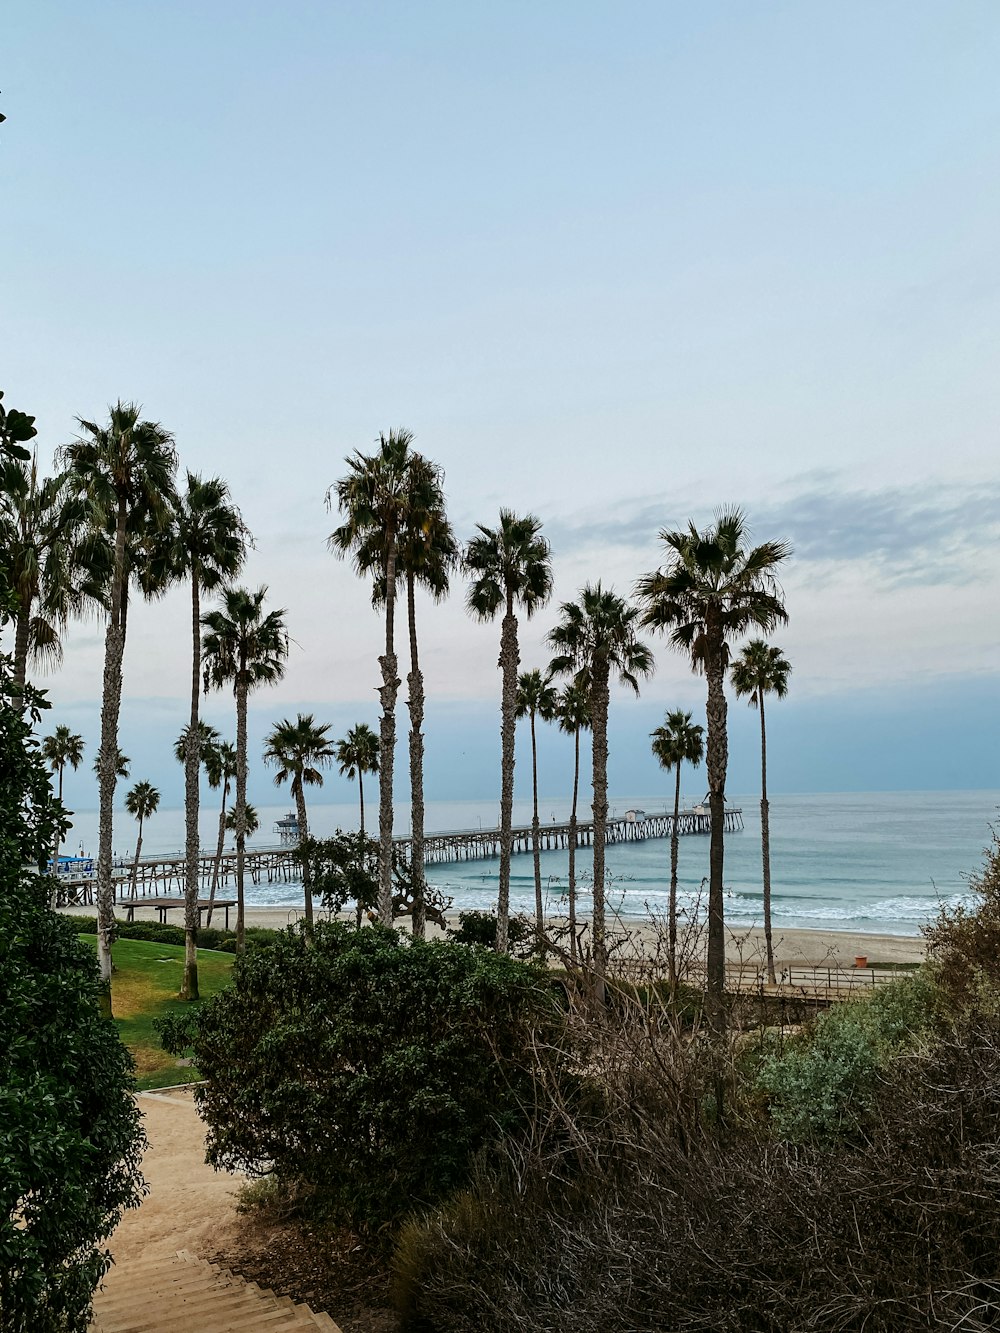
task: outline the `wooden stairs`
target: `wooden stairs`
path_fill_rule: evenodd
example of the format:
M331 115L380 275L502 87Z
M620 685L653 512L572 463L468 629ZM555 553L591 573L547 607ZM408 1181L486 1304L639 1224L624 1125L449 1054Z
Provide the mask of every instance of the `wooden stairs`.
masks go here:
M342 1333L331 1317L246 1281L226 1269L183 1251L157 1258L135 1260L113 1267L96 1295L91 1333L217 1333Z

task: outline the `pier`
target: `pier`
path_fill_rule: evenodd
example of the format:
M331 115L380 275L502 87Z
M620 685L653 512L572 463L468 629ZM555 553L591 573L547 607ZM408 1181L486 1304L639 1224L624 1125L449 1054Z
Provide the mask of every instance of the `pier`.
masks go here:
M113 872L117 899L124 907L139 900L184 893L185 856L177 854L166 857L144 857L139 860L134 882L132 859L116 859ZM500 858L500 828L478 829L425 834L424 864L449 864ZM623 816L607 820L606 845L670 838L673 831L673 812L649 813L632 809ZM252 885L295 882L300 876L292 857L294 847L285 842L282 846L245 850L245 876ZM200 892L207 895L214 879L217 891L236 884L236 851L226 850L219 861L217 878L215 854L199 856ZM95 877L92 869L80 874L71 867L58 873L71 901L92 905ZM711 817L707 806L699 805L678 812L678 836L707 835L711 832ZM539 845L541 851L568 850L571 828L569 822L539 825ZM513 828L512 855L532 852L532 827L520 826ZM743 829L742 809L727 806L724 826L727 834ZM593 822L577 822L576 843L579 849L593 844ZM413 841L406 835L393 840L409 852Z

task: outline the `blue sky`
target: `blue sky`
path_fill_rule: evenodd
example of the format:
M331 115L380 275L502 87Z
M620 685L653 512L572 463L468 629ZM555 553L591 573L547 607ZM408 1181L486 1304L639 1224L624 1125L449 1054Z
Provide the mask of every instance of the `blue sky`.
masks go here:
M258 540L246 580L269 584L297 642L285 682L259 703L265 721L307 705L340 728L374 712L379 629L362 586L323 549L333 521L322 502L347 453L401 422L445 469L453 521L463 537L504 505L538 512L554 545L557 602L598 575L624 592L660 559L656 531L741 502L757 537L790 537L797 551L784 582L792 622L778 638L795 665L792 697L774 717L774 790L997 785L996 738L1000 391L1000 7L982 3L866 3L225 4L34 3L9 6L0 51L0 146L8 204L0 221L0 349L6 401L38 414L42 458L117 397L136 399L175 433L184 466L226 476ZM467 622L458 595L442 609L422 607L428 691L445 737L468 740L477 791L495 765L496 632ZM131 619L123 743L153 779L180 786L158 737L183 721L188 607L182 592ZM641 741L666 706L700 707L702 685L663 647L643 701L616 700L612 782L639 791L651 769ZM71 630L64 672L49 681L55 706L95 734L102 630L92 623ZM754 770L752 717L734 750L732 787L747 790ZM539 665L554 607L524 629L524 666ZM437 759L433 794L447 798L454 766Z

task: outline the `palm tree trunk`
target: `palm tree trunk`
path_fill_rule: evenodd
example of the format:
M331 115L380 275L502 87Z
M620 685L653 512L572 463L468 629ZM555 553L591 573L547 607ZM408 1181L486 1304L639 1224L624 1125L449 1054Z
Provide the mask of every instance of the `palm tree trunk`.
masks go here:
M117 516L111 606L106 638L102 701L99 779L99 838L96 883L98 958L102 986L101 1011L103 1016L112 1017L111 992L112 955L111 949L114 932L115 890L112 876L113 802L117 779L118 727L120 711L125 633L122 621L122 608L125 592L125 567L126 513L124 501L119 501Z
M577 842L577 816L580 750L580 733L578 728L574 733L574 773L569 831L569 849L568 890L569 894L568 917L570 936L570 953L571 963L575 964L577 960L576 889L575 861Z
M680 802L681 774L682 763L678 761L676 768L675 797L670 850L670 879L668 917L668 966L670 983L672 987L676 985L677 979L677 900L679 835L678 826Z
M200 603L199 575L196 563L191 570L192 600L192 675L190 716L185 751L185 958L180 998L189 1002L199 999L197 951L197 933L199 921L198 901L200 894L199 831L199 780L200 758L199 709L201 676Z
M414 576L407 572L407 593L410 663L408 682L411 725L409 740L411 800L411 872L413 887L412 933L415 937L423 939L426 933L426 882L424 858L424 828L423 761L424 747L422 729L424 710L424 693L422 673L419 666L415 613Z
M535 892L536 932L539 948L543 947L544 935L543 907L540 862L540 834L538 804L536 726L535 713L533 709L529 714L532 755L532 788L533 794L532 845Z
M502 673L501 728L501 775L500 854L496 946L498 953L507 954L509 947L508 931L510 908L510 868L512 848L512 812L515 758L515 736L517 677L519 662L517 619L513 612L512 597L508 594L506 613L502 625L499 663Z
M725 956L724 899L724 846L725 788L728 758L727 705L724 688L723 644L720 630L713 633L710 625L708 650L705 661L707 684L707 731L706 760L710 802L710 857L707 964L708 1015L715 1032L721 1032L724 1024Z
M387 535L386 588L385 654L379 658L383 682L379 692L382 709L380 724L380 833L378 907L380 921L387 926L392 926L393 794L394 753L396 737L395 706L399 684L397 660L394 649L395 584L396 572L396 542L394 532Z
M213 872L209 896L209 905L206 918L206 925L211 925L215 896L220 877L221 863L223 853L225 830L226 808L229 790L229 777L224 777L222 783L222 805L219 820L217 844L213 868Z
M245 919L244 886L246 823L246 796L248 765L247 758L247 690L245 662L241 661L236 690L237 716L237 734L236 743L237 755L235 825L237 900L236 945L237 953L242 953L245 946Z
M592 920L594 965L598 1000L603 1002L607 962L605 903L605 849L608 808L607 793L607 768L608 754L607 731L609 700L609 667L606 658L595 656L592 672L591 710L592 714L593 790L593 908Z
M307 813L303 783L300 776L297 781L293 780L292 786L296 804L297 821L299 832L299 845L303 844L309 836ZM305 928L307 940L311 940L313 932L313 901L310 872L308 861L303 862L303 877L305 920Z
M360 822L359 845L363 868L367 869L367 851L365 837L365 811L363 789L363 777L360 765L358 770L360 813ZM359 896L356 902L356 928L361 929L363 910L362 902Z
M131 898L135 898L137 893L137 876L142 844L142 839L143 817L140 812L138 828L137 841L131 874L130 893Z
M772 936L771 909L771 888L769 834L769 805L767 796L766 773L766 732L763 690L758 690L761 732L761 828L764 928L768 979L770 984L775 984L776 980Z
M13 685L23 690L26 679L26 667L28 651L30 626L30 601L27 605L22 598L18 605L15 623L15 640Z

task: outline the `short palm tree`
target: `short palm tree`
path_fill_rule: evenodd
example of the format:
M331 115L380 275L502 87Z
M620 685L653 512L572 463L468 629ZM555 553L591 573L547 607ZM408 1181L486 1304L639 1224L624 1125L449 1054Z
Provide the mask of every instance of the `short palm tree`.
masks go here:
M394 636L399 547L408 512L413 505L412 432L402 428L380 435L377 452L367 456L357 451L346 459L348 473L327 492L327 504L331 507L334 500L344 521L328 538L328 548L342 557L352 552L357 572L363 576L376 575L376 600L379 580L384 590L385 622L385 651L379 660L382 671L380 737L380 836L378 913L383 924L392 926L392 864L394 755L396 734L395 707L400 682Z
M544 936L544 913L542 895L540 857L540 835L538 801L536 719L552 721L556 715L557 703L557 692L551 684L551 677L537 669L518 675L515 715L517 719L529 718L532 756L532 793L533 797L532 842L535 889L536 923L536 933L541 946Z
M63 797L64 772L67 765L75 771L79 769L83 759L84 743L83 737L70 731L67 725L58 725L52 735L44 738L41 749L42 756L49 765L58 778L58 799L61 804ZM61 833L57 840L53 853L53 868L57 870L61 844Z
M550 632L547 640L556 654L550 666L555 674L572 674L577 684L588 691L592 729L593 837L593 953L598 991L602 995L607 966L605 906L605 849L608 807L607 794L608 739L607 734L611 674L638 694L640 678L651 675L654 665L652 651L635 633L640 611L599 582L582 588L579 601L562 603L561 620Z
M125 796L125 810L138 820L138 831L136 847L130 879L130 895L135 897L137 889L137 876L142 844L143 826L144 821L157 811L160 799L160 792L148 781L138 782Z
M117 749L129 573L128 538L140 524L148 531L165 525L173 499L176 453L172 436L158 423L141 420L139 406L119 401L110 411L106 426L78 418L82 435L60 451L60 462L68 467L73 487L86 501L90 526L96 533L113 532L113 553L107 598L108 620L102 698L99 789L99 839L96 882L99 966L105 991L101 1009L110 1017L111 941L114 925L114 887L112 879L113 801L116 782L114 759Z
M675 984L677 977L677 904L680 796L682 766L686 762L696 766L702 762L704 752L703 727L692 722L692 713L674 709L666 714L664 725L655 729L651 736L653 753L666 772L675 771L675 794L670 851L670 880L668 914L668 965L671 984Z
M218 828L216 853L214 859L206 924L211 925L215 897L219 882L224 848L224 838L227 825L227 806L231 781L235 778L237 770L236 749L232 742L220 740L202 748L203 761L210 787L214 790L222 789L222 797Z
M361 723L351 728L345 737L338 741L336 757L340 774L350 780L357 776L359 787L360 813L360 834L363 846L365 835L365 808L363 788L363 777L364 773L377 774L379 770L379 739L368 725Z
M243 821L246 837L254 837L259 830L260 823L259 814L255 806L247 802L244 808L244 817ZM237 814L236 807L233 807L226 817L225 826L228 831L236 833L237 829Z
M724 686L732 642L754 628L767 632L787 618L776 571L791 553L788 543L773 540L751 548L745 518L740 509L721 510L713 524L700 532L692 522L687 529L660 532L669 558L666 566L639 579L636 592L643 607L643 625L669 633L671 645L688 655L694 670L705 675L707 684L707 734L706 755L711 825L708 919L708 992L710 1017L718 1032L724 1023L725 949L724 912L724 844L725 788L728 759L727 708Z
M113 752L111 766L115 779L127 779L130 774L130 768L131 762L130 757L123 753L116 745ZM103 760L99 749L93 765L93 772L99 780L101 776Z
M197 747L201 762L205 767L207 773L209 765L209 756L212 749L220 743L221 735L217 728L199 719L197 726L198 735L197 742ZM174 743L174 757L180 765L185 765L190 748L188 738L191 724L185 724Z
M221 606L201 618L205 631L202 644L206 688L232 685L236 702L236 796L234 820L236 837L237 915L236 942L238 953L243 951L245 940L245 910L244 895L247 764L247 701L250 690L278 681L284 674L288 642L282 610L263 611L268 589L263 586L256 591L240 588L224 588L221 594Z
M184 732L187 748L184 758L185 776L185 963L180 999L196 1001L199 997L197 958L198 901L200 892L199 834L200 786L198 781L202 738L199 722L201 675L201 593L214 592L237 576L243 565L251 539L237 507L231 501L227 484L218 477L206 479L187 471L185 489L176 496L170 523L153 555L162 562L167 578L191 581L192 665L189 722Z
M579 942L577 934L576 907L576 871L575 867L578 831L577 817L580 762L580 732L590 729L591 721L589 693L586 689L570 680L558 695L556 714L560 730L574 737L574 771L569 829L568 862L568 923L570 938L570 953L571 963L577 963Z
M541 520L530 514L519 517L509 510L501 509L497 528L478 525L478 533L467 544L462 562L471 579L466 598L467 609L477 620L492 621L502 612L499 665L502 673L500 855L496 949L502 953L508 952L508 938L517 684L519 657L517 609L530 619L551 597L552 583L551 553L549 543L541 534Z
M767 750L764 699L768 693L779 699L786 697L791 666L779 648L768 645L765 640L757 638L746 644L738 658L731 664L730 677L737 696L748 698L749 704L759 710L761 734L761 824L764 927L768 978L772 985L776 981L772 939L769 822L769 806L767 794Z
M305 792L305 785L323 786L323 769L329 767L335 756L335 745L329 736L330 724L316 724L313 714L298 714L295 722L285 718L275 724L265 741L264 762L276 766L275 784L280 785L288 779L296 808L300 843L304 843L309 834ZM313 925L313 906L308 861L303 863L303 875L306 933L311 936Z

